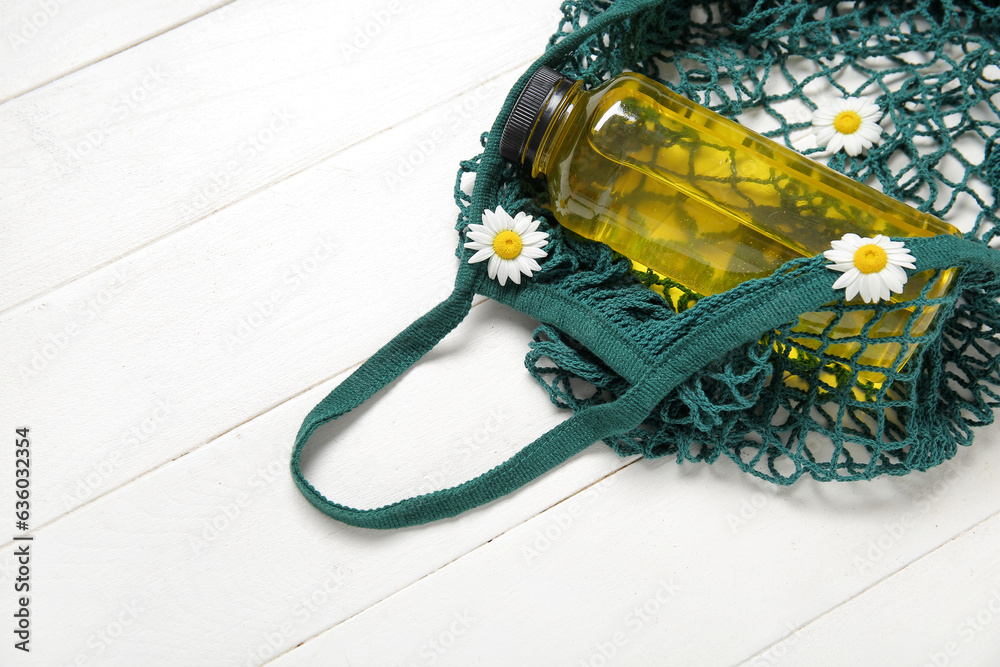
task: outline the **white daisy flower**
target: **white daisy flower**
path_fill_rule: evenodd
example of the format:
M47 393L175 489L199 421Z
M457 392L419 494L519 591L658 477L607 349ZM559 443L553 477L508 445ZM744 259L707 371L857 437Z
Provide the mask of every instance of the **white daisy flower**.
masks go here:
M904 268L915 269L914 258L902 241L893 241L883 235L877 235L873 238L863 238L851 232L830 244L833 248L824 252L825 258L832 262L827 268L844 273L833 285L833 289L845 288L845 300L851 300L859 293L866 304L891 299L891 293L902 293L907 277Z
M883 114L881 108L868 97L850 97L835 100L830 109L820 109L815 112L812 124L818 145L826 147L832 154L842 149L850 156L857 156L864 150L870 148L881 139L882 127L878 124Z
M516 284L520 284L521 274L532 277L532 272L541 269L536 260L548 255L542 248L548 241L548 233L537 231L540 222L523 212L518 212L513 218L499 206L494 211L484 210L482 217L483 224L468 224L467 236L470 240L464 247L478 251L469 259L469 264L488 260L488 274L491 279L498 279L501 286L505 285L508 278Z

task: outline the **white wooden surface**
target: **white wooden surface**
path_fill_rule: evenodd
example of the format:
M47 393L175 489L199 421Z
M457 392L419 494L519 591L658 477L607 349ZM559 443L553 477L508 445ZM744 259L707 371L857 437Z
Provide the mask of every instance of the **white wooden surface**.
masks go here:
M724 462L712 468L620 459L600 444L516 494L453 520L384 534L347 527L320 514L300 496L286 470L293 433L310 407L396 332L448 294L455 269L452 188L457 161L473 155L512 81L540 51L557 20L553 2L292 2L74 3L8 2L2 15L0 99L0 227L3 267L0 289L0 430L30 425L33 444L33 651L28 657L12 649L13 530L0 533L0 663L15 665L662 665L1000 665L998 430L981 429L975 446L932 473L852 485L799 484L783 490L749 479ZM317 486L348 505L373 506L461 481L493 466L566 416L552 407L521 365L533 322L501 305L480 301L460 328L369 406L322 433L308 472ZM0 516L11 508L12 455L0 455ZM26 42L10 39L29 22L49 16Z

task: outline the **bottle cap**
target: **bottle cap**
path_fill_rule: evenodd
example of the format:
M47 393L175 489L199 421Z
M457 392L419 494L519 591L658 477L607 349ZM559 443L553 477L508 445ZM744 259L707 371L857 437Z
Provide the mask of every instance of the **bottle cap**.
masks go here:
M542 66L532 74L514 105L501 135L499 150L502 157L516 164L531 164L546 129L563 99L575 82L552 68Z

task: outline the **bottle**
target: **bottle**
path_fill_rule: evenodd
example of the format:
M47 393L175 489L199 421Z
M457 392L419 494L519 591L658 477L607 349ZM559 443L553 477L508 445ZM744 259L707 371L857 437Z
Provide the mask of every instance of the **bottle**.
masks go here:
M603 243L632 260L634 267L668 279L664 296L675 309L682 309L688 300L726 291L747 280L767 277L788 260L820 254L847 232L865 236L920 237L961 232L937 218L922 213L719 115L638 73L625 73L591 90L544 66L533 74L516 102L501 136L500 154L509 161L530 166L532 176L546 176L551 209L559 223L582 237ZM778 350L807 369L816 369L820 334L834 339L859 336L875 311L858 310L846 313L827 331L835 312L804 313L790 332L813 335L792 339L793 348ZM855 340L828 345L823 354L872 366L900 369L911 356L917 344L868 343L860 356L861 343ZM925 334L938 308L925 305L918 314L911 308L893 309L867 330L870 339L902 335L910 317L915 317L910 336ZM916 298L930 279L929 298L945 295L954 280L954 269L936 274L928 271L910 278L902 295L892 295L897 303ZM863 400L877 393L887 376L874 370L862 370L855 380L854 394ZM819 380L834 387L851 375L848 365L832 363L821 368ZM808 390L808 381L786 372L785 383Z

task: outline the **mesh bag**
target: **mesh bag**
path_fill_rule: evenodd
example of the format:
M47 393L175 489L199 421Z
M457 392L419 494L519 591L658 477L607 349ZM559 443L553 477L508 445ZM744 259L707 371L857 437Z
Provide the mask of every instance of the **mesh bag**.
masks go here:
M621 454L711 462L724 455L750 474L785 485L805 474L819 480L856 480L931 468L972 442L972 427L991 423L999 401L1000 259L990 245L998 229L993 190L1000 184L1000 151L996 147L1000 69L995 41L1000 25L1000 12L979 2L681 2L573 0L562 3L563 18L544 55L516 83L490 132L483 135L484 153L461 164L456 185L460 268L453 296L398 336L320 404L303 423L292 457L293 476L306 497L325 513L352 524L386 529L450 516L506 494L599 439ZM500 159L496 145L510 109L531 73L543 64L593 86L626 70L637 71L734 120L744 121L771 138L809 155L821 149L800 147L821 94L874 96L888 120L882 143L861 156L834 155L828 166L968 231L963 238L948 236L906 240L926 285L914 300L861 305L838 300L823 256L791 261L766 279L748 281L726 292L696 300L664 298L652 274L641 274L608 247L566 233L545 207L545 184ZM302 448L315 428L360 404L420 357L464 317L474 292L486 295L539 319L525 364L556 405L574 411L572 417L496 468L462 485L371 509L354 509L330 501L304 479L298 463ZM550 239L541 271L523 285L498 286L480 265L468 265L464 229L495 205L539 218ZM797 330L798 315L819 311L824 325L820 334ZM907 362L874 366L865 360L888 353ZM852 335L837 337L838 322L864 322ZM934 289L944 272L954 276L951 291Z

